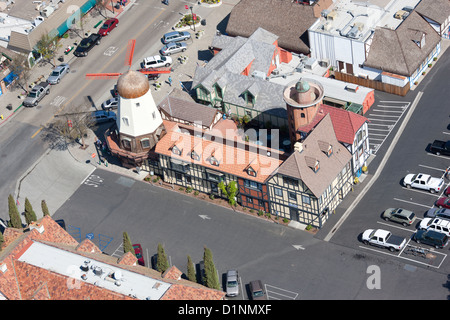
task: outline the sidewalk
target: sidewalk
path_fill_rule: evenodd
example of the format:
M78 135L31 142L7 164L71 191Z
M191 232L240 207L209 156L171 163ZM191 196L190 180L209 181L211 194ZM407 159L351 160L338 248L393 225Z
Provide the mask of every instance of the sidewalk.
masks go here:
M86 149L80 148L80 144L73 144L63 151L49 149L42 157L25 172L17 183L15 196L18 202L18 208L20 212L24 211L25 196L27 197L38 215L40 212L41 200L45 199L48 207L52 215L67 200L90 175L97 168L108 170L138 180L142 180L149 174L144 171L137 172L135 168L129 169L122 167L118 160L103 151L102 145L97 146L95 142L100 139L102 143L104 139L101 133L97 138L91 130L85 138ZM158 80L162 85L158 91L151 81L151 88L155 103L159 104L174 88L190 89L192 80L197 64L204 64L206 59L211 59L212 55L208 49L216 32L218 23L222 33L226 25L224 20L238 0L232 0L232 2L227 2L218 7L210 7L195 5L193 11L202 19L206 19L206 25L196 27L196 31L203 30L204 34L200 39L196 39L194 31L190 30L193 39L192 43L188 43L188 50L183 54L189 57L185 64L177 63L179 54L173 56L174 62L174 71L170 74L173 80L172 87L167 81L169 74L163 74ZM0 121L0 125L20 110L21 101L17 97L19 91L9 92L0 98L3 99L0 109L5 119ZM47 76L53 68L50 64L33 67L31 80L43 75ZM102 20L100 16L93 17L89 16L85 24L85 32L94 32L95 26ZM60 50L62 55L67 46L73 44L73 39L61 39L62 46ZM134 1L132 1L119 11L115 9L116 16L125 13L127 9L133 5ZM11 112L4 107L9 103L13 103ZM69 54L70 58L65 57L65 62L69 61L74 58L73 54ZM172 31L170 27L166 32Z

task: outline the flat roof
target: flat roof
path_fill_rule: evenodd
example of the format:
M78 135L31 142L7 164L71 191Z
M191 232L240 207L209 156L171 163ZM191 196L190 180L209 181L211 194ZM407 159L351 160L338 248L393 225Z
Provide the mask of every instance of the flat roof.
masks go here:
M84 282L115 292L128 296L143 300L159 300L172 285L122 268L118 265L112 265L82 256L71 252L38 242L33 242L29 248L22 254L18 260L37 267L45 269L52 272Z
M395 14L404 7L410 7L414 8L421 0L362 0L358 1L346 0L340 0L332 5L329 9L321 13L327 17L322 16L310 29L312 31L329 34L340 37L349 38L365 42L373 33L376 27L383 27L395 30L404 20L395 18Z

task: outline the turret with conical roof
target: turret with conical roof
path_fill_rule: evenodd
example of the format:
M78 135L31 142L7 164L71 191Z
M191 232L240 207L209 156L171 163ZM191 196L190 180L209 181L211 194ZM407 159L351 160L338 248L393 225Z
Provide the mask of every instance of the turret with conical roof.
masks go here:
M298 128L307 124L313 119L322 101L324 93L324 90L321 84L311 79L300 78L299 80L292 82L286 86L283 95L284 100L286 103L290 138L292 146L302 138L297 131Z

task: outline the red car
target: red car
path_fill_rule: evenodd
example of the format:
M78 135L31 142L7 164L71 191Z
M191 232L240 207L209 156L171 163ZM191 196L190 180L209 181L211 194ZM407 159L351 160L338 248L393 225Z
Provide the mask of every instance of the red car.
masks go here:
M132 245L135 252L135 254L138 259L138 261L139 265L144 266L145 266L145 260L144 262L143 252L142 248L140 244L134 244Z
M107 35L118 25L119 21L118 19L114 18L110 18L106 20L100 29L98 33L99 34L102 36L106 36Z
M436 201L435 205L440 208L450 209L450 198L446 197L441 197Z
M448 186L444 191L444 195L449 196L450 194L450 186Z

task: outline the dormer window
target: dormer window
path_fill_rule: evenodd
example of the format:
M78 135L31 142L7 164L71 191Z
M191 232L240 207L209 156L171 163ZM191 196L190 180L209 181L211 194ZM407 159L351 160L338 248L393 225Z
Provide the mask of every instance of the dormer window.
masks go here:
M318 143L319 149L323 152L329 157L332 155L333 151L332 145L325 141L323 141L319 140Z
M332 146L330 145L326 153L329 158L332 154L333 152Z
M172 153L173 153L177 155L181 155L182 153L182 151L178 146L174 145L172 149Z
M315 173L320 169L320 165L318 160L316 160L316 162L314 166L313 170Z
M210 159L210 164L215 166L219 166L219 162L218 159L213 156L211 156Z
M256 177L257 174L255 170L251 167L250 166L247 170L248 175L255 177Z
M200 155L198 154L194 151L192 151L191 154L191 158L196 161L200 161Z
M218 84L215 84L214 87L215 93L217 98L222 99L223 97L223 95L222 90Z
M246 103L247 106L253 108L254 106L255 99L254 95L247 91L245 95Z

